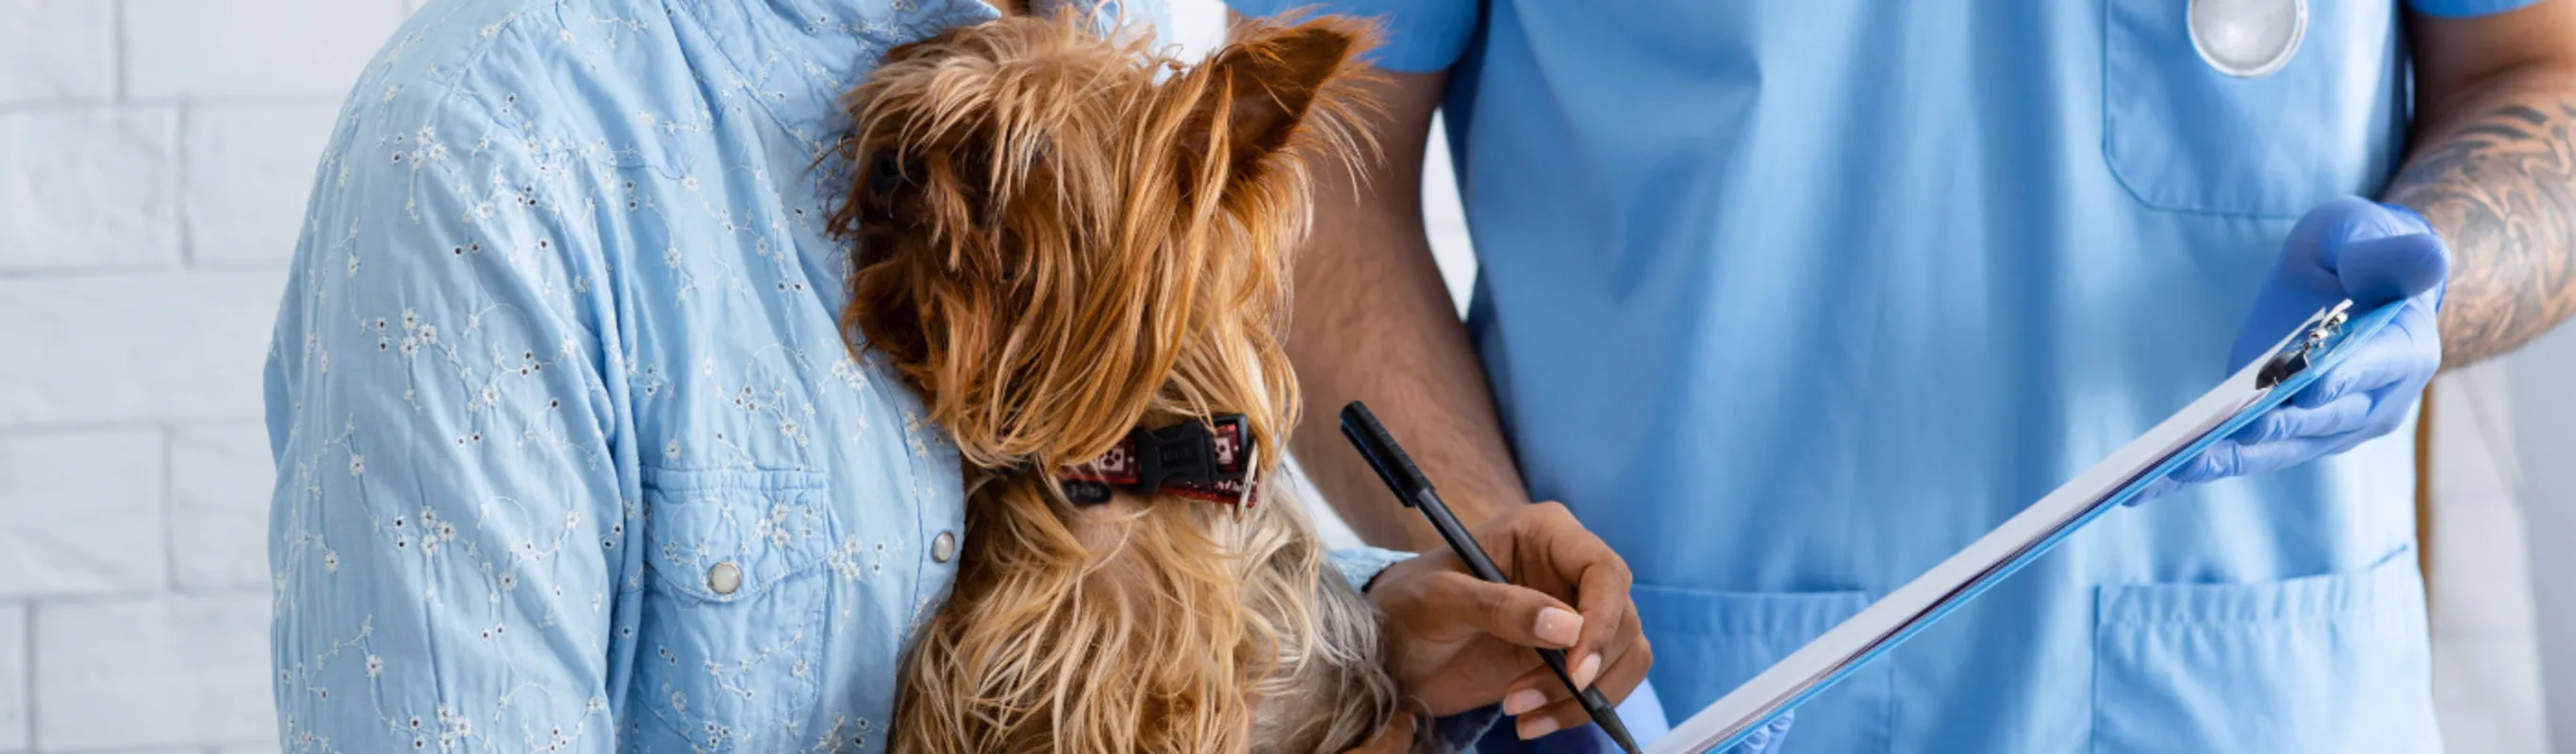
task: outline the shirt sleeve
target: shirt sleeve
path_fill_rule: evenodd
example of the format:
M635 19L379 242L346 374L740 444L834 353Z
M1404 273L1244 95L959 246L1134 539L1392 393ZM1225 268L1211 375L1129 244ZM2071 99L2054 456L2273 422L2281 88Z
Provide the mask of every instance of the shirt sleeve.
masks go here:
M404 94L346 114L324 160L279 317L267 373L267 419L278 466L269 547L276 599L272 638L276 703L288 748L353 751L612 751L616 736L611 703L628 663L612 661L612 616L638 547L611 445L618 427L608 399L593 289L600 287L594 236L563 170L474 106Z
M2490 15L2519 9L2536 3L2540 0L2408 0L2407 5L2417 12L2436 17L2461 18Z
M1386 568L1394 564L1414 557L1415 553L1395 551L1371 547L1356 547L1331 551L1329 559L1354 590L1365 593L1367 585Z
M1430 72L1446 69L1458 59L1474 30L1481 4L1478 0L1326 0L1317 3L1304 0L1225 0L1237 12L1248 17L1268 16L1291 11L1376 18L1382 26L1383 44L1369 56L1372 63L1381 68L1398 72Z

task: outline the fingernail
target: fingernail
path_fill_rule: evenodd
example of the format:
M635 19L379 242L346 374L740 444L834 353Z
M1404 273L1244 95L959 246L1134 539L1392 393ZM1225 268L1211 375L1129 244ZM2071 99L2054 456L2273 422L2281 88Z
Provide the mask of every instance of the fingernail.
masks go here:
M1508 694L1501 705L1504 714L1516 716L1535 710L1545 703L1545 695L1537 689L1525 689Z
M1579 615L1562 609L1550 607L1544 609L1539 613L1534 632L1537 637L1553 645L1564 646L1572 645L1579 637L1582 620Z
M1517 731L1520 738L1524 740L1534 739L1548 735L1559 730L1561 726L1551 717L1528 717L1520 720Z
M1572 670L1571 679L1577 690L1592 687L1601 666L1601 657L1597 652L1582 658Z

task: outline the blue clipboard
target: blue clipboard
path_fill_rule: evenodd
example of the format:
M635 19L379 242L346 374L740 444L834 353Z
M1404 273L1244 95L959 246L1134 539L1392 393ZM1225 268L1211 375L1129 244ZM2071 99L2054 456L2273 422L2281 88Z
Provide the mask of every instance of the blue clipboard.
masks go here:
M2349 300L2317 313L2268 351L2190 405L1939 564L1813 640L1682 723L1647 748L1651 754L1690 754L1728 749L1903 642L2051 550L2066 537L2174 471L2206 449L2292 397L2349 354L2348 344L2362 342L2385 326L2405 303L2402 299L2352 318Z

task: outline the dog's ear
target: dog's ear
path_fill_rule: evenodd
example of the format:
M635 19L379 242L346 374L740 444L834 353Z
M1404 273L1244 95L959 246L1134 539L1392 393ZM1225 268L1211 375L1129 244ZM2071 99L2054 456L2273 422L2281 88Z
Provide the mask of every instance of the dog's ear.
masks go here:
M1259 19L1235 27L1236 38L1193 75L1207 77L1180 140L1192 154L1205 155L1221 150L1217 157L1226 163L1230 183L1258 177L1265 158L1290 147L1302 130L1322 130L1338 139L1347 136L1349 110L1360 105L1355 84L1369 73L1358 57L1376 44L1376 32L1367 23L1346 17L1324 16L1288 24Z

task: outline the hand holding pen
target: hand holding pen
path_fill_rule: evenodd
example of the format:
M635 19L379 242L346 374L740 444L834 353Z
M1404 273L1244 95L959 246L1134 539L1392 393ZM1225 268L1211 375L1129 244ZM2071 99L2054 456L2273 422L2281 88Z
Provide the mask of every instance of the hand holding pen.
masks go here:
M1375 422L1356 402L1343 413L1345 433L1361 446L1397 495L1423 510L1455 545L1392 566L1374 582L1369 595L1388 615L1391 669L1409 696L1422 700L1435 715L1453 714L1500 700L1506 713L1518 715L1517 733L1528 739L1598 720L1616 741L1627 737L1610 705L1640 684L1653 658L1636 620L1630 596L1631 576L1624 562L1559 504L1543 503L1514 508L1476 527L1471 540L1393 442ZM1567 683L1593 692L1577 696Z

